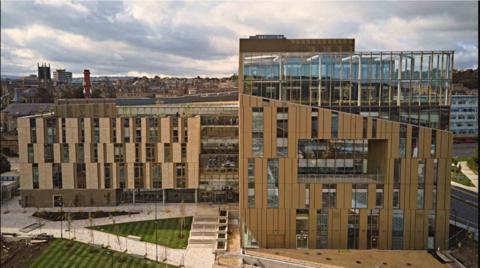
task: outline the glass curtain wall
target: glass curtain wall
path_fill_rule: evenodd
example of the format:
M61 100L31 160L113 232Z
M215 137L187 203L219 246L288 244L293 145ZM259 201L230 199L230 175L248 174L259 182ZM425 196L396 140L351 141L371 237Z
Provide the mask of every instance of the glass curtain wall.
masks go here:
M444 51L392 52L381 52L308 53L243 53L244 93L251 95L294 102L307 105L329 107L336 110L358 113L366 113L371 116L376 116L418 125L444 128L449 126L448 118L441 118L441 108L449 106L452 82L453 51ZM353 110L354 105L359 108ZM448 108L445 113L448 117Z

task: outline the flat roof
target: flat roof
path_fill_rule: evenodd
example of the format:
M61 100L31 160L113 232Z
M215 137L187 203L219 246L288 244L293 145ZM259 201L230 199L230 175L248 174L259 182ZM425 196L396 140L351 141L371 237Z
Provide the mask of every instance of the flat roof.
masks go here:
M425 250L358 250L336 249L254 249L246 251L247 255L262 257L300 264L317 266L321 263L321 267L405 267L409 266L416 267L442 268L449 266L441 263Z

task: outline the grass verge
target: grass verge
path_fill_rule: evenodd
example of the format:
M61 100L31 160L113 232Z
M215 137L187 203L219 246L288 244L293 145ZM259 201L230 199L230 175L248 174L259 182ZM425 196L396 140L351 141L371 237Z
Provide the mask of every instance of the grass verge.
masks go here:
M192 222L192 217L185 217L185 226L183 229L183 237L180 237L180 218L175 218L159 219L157 225L154 220L131 222L115 224L97 226L89 227L95 230L115 234L126 237L126 236L131 235L140 237L142 241L159 244L171 248L182 249L187 247L189 234Z

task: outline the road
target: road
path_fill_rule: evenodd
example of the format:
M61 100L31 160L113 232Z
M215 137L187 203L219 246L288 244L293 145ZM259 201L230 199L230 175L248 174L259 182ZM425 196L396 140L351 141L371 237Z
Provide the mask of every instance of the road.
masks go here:
M470 191L466 190L453 186L452 185L451 192L451 205L450 220L465 225L478 228L478 195ZM456 219L454 218L456 213Z
M466 156L473 156L475 148L477 147L477 143L461 143L457 144L453 144L453 157Z

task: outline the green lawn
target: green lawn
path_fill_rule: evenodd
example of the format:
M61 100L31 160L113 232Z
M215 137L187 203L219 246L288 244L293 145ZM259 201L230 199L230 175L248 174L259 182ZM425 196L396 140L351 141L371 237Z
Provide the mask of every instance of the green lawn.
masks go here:
M451 180L455 182L459 183L466 186L474 186L474 185L471 181L467 176L460 172L456 172L452 171L451 174Z
M179 238L180 233L179 224L179 218L158 219L158 228L155 229L155 220L122 223L116 224L115 229L113 224L108 225L96 226L90 227L93 229L114 234L118 231L118 235L123 236L133 235L141 237L142 241L160 244L172 248L182 249L187 247L189 234L193 217L186 217L185 220L186 225L183 231L183 238ZM155 240L155 231L157 232L157 243Z
M28 266L37 268L42 267L48 268L57 267L135 267L176 267L163 263L159 263L141 258L118 252L105 249L98 249L83 243L72 241L73 245L67 248L68 240L56 239L48 246L49 247L33 260L33 262Z

